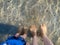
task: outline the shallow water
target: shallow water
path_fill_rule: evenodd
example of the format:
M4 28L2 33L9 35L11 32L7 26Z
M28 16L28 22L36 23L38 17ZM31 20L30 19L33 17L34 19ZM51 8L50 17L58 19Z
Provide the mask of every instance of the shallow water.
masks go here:
M48 36L53 42L55 45L58 45L60 43L60 40L59 39L60 39L60 0L0 0L0 23L2 23L2 24L14 25L13 27L18 26L18 25L26 25L27 26L31 25L32 24L40 25L41 23L46 23L47 26L48 28L48 34L47 34ZM9 26L8 28L5 27L4 26L2 26L4 29L2 29L0 30L0 34L5 34L7 35L12 32L14 33L13 30L10 30ZM9 31L7 32L7 29L9 29ZM4 37L3 40L5 40ZM14 28L13 28L14 29ZM5 29L6 29L6 30ZM7 33L6 33L7 32ZM8 34L7 33L8 33ZM1 35L2 36L2 35Z

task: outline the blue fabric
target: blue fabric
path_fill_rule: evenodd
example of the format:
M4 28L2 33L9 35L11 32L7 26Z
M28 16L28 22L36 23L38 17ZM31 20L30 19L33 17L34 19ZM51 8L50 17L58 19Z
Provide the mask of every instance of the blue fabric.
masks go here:
M4 43L0 44L3 45L5 44L6 45L26 45L26 41L21 37L17 37L17 38L14 36L9 37Z

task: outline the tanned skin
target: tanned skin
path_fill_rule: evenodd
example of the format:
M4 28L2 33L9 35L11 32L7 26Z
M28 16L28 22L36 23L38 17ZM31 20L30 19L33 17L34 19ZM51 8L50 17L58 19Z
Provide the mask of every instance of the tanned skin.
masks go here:
M40 35L39 35L42 39L44 43L44 45L54 45L50 39L48 38L47 33L47 26L45 24L41 24L39 27L40 33ZM32 45L38 45L38 41L37 30L38 30L36 26L37 25L31 25L30 30L30 31L34 32L34 34L32 38L33 38L32 41ZM26 39L27 34L25 33L26 34L22 35L23 39L25 37ZM15 33L17 34L14 36L18 37L19 35L19 33ZM28 43L26 43L26 45L31 45Z

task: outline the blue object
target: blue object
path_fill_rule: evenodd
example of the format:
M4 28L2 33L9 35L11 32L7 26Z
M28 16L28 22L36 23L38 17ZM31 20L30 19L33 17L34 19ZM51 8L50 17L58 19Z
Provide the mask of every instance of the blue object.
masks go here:
M9 37L6 41L1 44L2 45L26 45L26 40L25 42L24 38L20 37L10 36L12 37Z

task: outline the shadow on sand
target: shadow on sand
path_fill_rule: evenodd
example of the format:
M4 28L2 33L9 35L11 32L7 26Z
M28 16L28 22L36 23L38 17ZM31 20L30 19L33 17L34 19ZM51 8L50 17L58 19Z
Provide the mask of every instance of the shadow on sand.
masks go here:
M5 37L3 36L10 34L10 35L14 35L15 34L17 30L17 26L6 24L0 23L0 42L2 42Z

